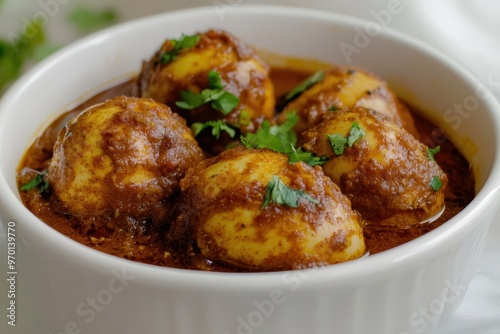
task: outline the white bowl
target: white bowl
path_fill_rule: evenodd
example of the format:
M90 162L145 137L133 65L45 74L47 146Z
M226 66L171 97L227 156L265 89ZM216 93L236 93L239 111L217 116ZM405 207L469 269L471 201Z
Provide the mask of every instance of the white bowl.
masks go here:
M398 333L429 333L459 305L473 273L487 228L497 208L500 182L500 105L481 83L450 59L413 39L393 31L383 30L374 22L365 22L338 15L296 8L253 6L236 6L223 13L216 6L168 13L124 24L93 35L66 48L42 63L17 82L3 98L0 108L0 208L3 222L17 222L18 273L30 281L33 298L49 333L193 333L214 334L237 333ZM16 169L27 147L41 130L62 111L112 83L137 73L143 60L149 58L165 39L208 29L213 27L224 28L257 48L295 57L311 58L331 63L358 65L376 73L388 81L397 92L441 126L461 148L473 167L476 180L477 196L461 213L437 229L409 243L364 259L313 270L247 274L202 272L158 267L137 263L105 254L84 246L62 235L45 224L27 210L20 201L15 179ZM463 105L461 114L453 105Z

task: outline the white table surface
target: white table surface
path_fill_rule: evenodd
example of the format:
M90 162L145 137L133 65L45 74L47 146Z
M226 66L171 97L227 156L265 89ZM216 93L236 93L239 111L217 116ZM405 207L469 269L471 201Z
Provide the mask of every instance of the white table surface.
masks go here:
M193 6L216 6L226 5L237 11L239 4L270 3L314 8L346 14L373 21L377 13L387 9L389 5L395 1L400 3L401 12L392 16L387 20L388 26L414 36L450 55L474 73L500 98L500 3L489 0L342 0L329 1L325 0L278 0L264 1L242 0L143 0L139 1L125 0L70 0L61 2L66 4L58 6L53 12L46 27L51 43L65 45L82 36L75 31L67 28L67 16L72 9L81 4L93 8L116 8L120 16L120 22L156 13ZM437 334L500 334L500 214L497 215L492 224L476 273L466 294L463 302L449 321L438 329ZM38 11L43 10L41 3L49 3L49 0L3 0L3 4L0 8L0 35L5 36L11 32L17 33L21 28L24 18L30 18ZM19 281L17 301L19 305L17 323L16 327L8 326L2 311L0 319L0 333L19 333L28 334L45 332L38 318L36 310L31 306L30 297ZM0 223L0 272L6 273L6 245L4 228ZM7 303L6 279L0 278L0 305L2 310Z

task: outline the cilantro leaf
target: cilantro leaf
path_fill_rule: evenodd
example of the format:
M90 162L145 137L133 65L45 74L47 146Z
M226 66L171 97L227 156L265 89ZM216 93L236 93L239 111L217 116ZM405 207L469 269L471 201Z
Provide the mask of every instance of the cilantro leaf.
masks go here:
M209 86L210 88L217 89L223 89L222 81L220 76L218 72L214 70L210 70L208 74Z
M211 105L214 109L221 111L224 116L228 115L239 103L239 98L236 96L226 91L223 91L223 93L215 99L212 100Z
M266 189L266 193L264 197L264 201L261 208L264 208L268 206L270 202L282 205L286 205L290 207L297 208L300 197L318 205L319 201L303 191L290 188L287 186L275 175L269 183Z
M429 184L432 189L436 192L442 187L442 182L438 176L433 176L433 178L431 180L430 184Z
M249 149L256 148L268 148L277 152L286 153L288 152L283 145L281 139L275 135L271 133L270 126L268 121L264 121L261 128L260 128L254 133L248 133L244 136L241 136L241 141L245 147Z
M219 89L215 89L207 88L209 89L204 89L200 94L201 98L205 101L205 103L219 99L224 93L224 91Z
M198 43L200 39L200 35L182 35L179 40L172 39L171 42L173 46L173 49L164 53L160 58L163 63L167 63L172 61L176 59L177 55L186 50L194 47Z
M353 122L349 134L346 138L340 134L336 134L326 135L334 152L336 156L344 154L345 146L352 147L354 143L366 134L364 130L360 128L358 122Z
M242 110L238 118L238 126L245 126L250 124L251 122L251 118L250 114L245 110Z
M302 161L311 166L321 165L325 164L328 160L328 157L324 156L320 157L315 156L314 154L309 152L303 151L301 147L297 149L296 149L292 147L293 151L293 152L289 153L289 161L292 165L299 161Z
M427 147L426 151L430 161L436 162L435 158L434 157L436 154L440 152L440 146L436 146L435 148L431 148Z
M327 157L317 157L313 154L302 150L302 148L296 149L295 148L297 137L293 129L299 118L295 113L288 113L285 120L282 124L270 126L267 120L263 122L261 127L254 133L249 133L239 138L244 146L249 149L256 148L267 148L277 152L287 154L289 158L289 162L293 164L299 161L302 161L311 166L319 165L323 164L327 161Z
M105 27L109 26L117 22L118 18L117 12L113 9L97 10L93 10L89 8L83 7L78 7L70 13L68 18L71 23L82 33L86 33L101 29Z
M218 72L214 70L210 70L208 74L209 83L209 87L201 91L201 93L197 94L190 91L181 91L180 94L182 101L176 101L177 106L183 109L191 110L210 102L211 107L221 112L226 117L239 103L239 98L236 96L224 90L223 91L222 81Z
M167 51L169 52L165 52L161 57L161 62L164 63L168 63L176 59L177 55L178 54L173 51Z
M284 122L278 125L273 126L269 128L270 133L278 137L282 143L282 147L288 149L290 145L295 146L297 141L297 137L295 131L293 131L294 126L296 125L299 120L299 116L294 111L287 114ZM289 151L283 153L289 153Z
M191 124L191 128L193 132L195 137L198 136L201 131L208 128L212 128L211 134L217 139L219 139L222 131L228 133L231 138L234 138L236 132L234 128L233 128L223 120L214 120L212 121L208 121L204 123L199 123L199 122Z
M292 113L287 115L286 120L282 124L270 126L269 121L265 120L259 129L254 133L249 133L241 137L242 144L248 148L268 148L277 152L284 153L288 153L292 152L292 146L294 146L296 142L296 135L293 130L293 126L297 123L298 117Z
M358 123L357 122L353 122L350 132L350 133L347 138L347 144L349 147L353 147L352 146L355 142L366 134L366 132L360 128Z
M324 71L318 71L308 78L302 82L291 91L285 96L286 101L289 101L306 90L313 85L320 81L324 78Z
M240 140L244 146L248 149L258 148L259 146L259 139L258 137L259 131L258 129L256 133L247 133L246 135L242 135L240 136Z
M331 135L327 135L327 137L334 152L336 156L338 156L344 154L344 149L347 142L347 139L342 136L343 135L337 134L333 134Z
M202 95L194 93L190 91L182 91L181 90L180 95L183 101L178 101L177 100L176 105L181 108L191 110L199 107L205 103L205 99Z
M46 171L41 172L28 182L20 187L20 191L28 191L32 190L36 188L40 188L40 193L45 192L48 188L49 185L47 179L46 181L45 177L47 173L47 169Z
M335 111L340 110L340 108L334 105L333 105L326 110L331 111Z

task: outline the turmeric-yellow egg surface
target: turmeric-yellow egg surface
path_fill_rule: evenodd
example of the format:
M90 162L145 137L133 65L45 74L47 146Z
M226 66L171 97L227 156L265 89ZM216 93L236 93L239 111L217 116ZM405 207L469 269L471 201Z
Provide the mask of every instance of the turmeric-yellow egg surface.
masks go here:
M138 218L148 218L161 222L169 213L171 205L168 199L179 192L179 183L188 168L203 159L202 152L182 118L175 114L167 107L150 99L144 99L121 96L90 107L68 122L60 132L54 147L53 157L49 166L47 177L53 192L57 199L59 211L79 217L111 216L126 215Z
M265 119L271 120L274 114L275 99L273 85L269 76L269 66L247 45L236 37L222 30L210 30L203 33L167 40L149 61L144 62L137 83L136 92L138 96L151 98L167 105L186 119L188 125L216 120L220 120L243 133L255 131ZM216 148L213 139L203 148L217 154L224 149L224 144Z
M298 134L315 124L320 116L331 111L347 108L360 107L370 108L385 115L393 122L404 127L415 136L417 135L413 119L407 107L397 97L386 82L374 74L364 69L350 66L341 66L325 71L322 75L297 97L289 102L284 109L282 119L290 112L296 112L300 119L295 128Z
M174 223L171 237L189 249L187 262L200 256L207 261L229 265L246 270L281 270L305 268L337 263L360 258L366 251L363 234L361 217L352 209L349 201L319 167L311 167L301 162L290 164L286 155L266 149L248 149L237 147L224 152L216 157L204 161L188 171L185 178L181 181L182 197L179 217Z
M364 219L384 225L395 225L406 227L428 220L440 213L444 207L444 195L448 178L434 159L432 149L421 143L403 128L397 125L384 115L373 110L360 107L351 109L332 111L321 118L319 123L303 133L302 139L299 143L303 148L319 156L326 155L329 159L322 167L326 175L330 177L350 199L354 209L360 212Z

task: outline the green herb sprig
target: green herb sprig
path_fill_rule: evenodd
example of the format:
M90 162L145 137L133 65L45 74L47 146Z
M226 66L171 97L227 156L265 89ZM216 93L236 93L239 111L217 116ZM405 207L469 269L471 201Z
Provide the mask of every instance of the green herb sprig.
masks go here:
M326 135L334 152L337 157L343 154L346 146L351 147L355 144L354 143L364 136L367 133L363 129L362 130L357 122L353 122L350 131L349 136L345 137L340 134L336 134Z
M436 162L435 157L436 154L440 152L440 146L436 146L435 148L431 148L427 147L426 152L427 150L427 154L430 161Z
M239 98L223 89L222 81L218 72L214 70L212 70L208 73L209 87L203 90L198 94L191 91L181 91L180 94L182 101L177 101L176 104L179 108L190 110L195 109L207 103L210 103L211 107L221 112L224 116L229 114L239 103Z
M436 192L443 186L442 182L438 176L433 176L433 178L431 180L430 184L429 184L432 189Z
M268 148L281 153L287 153L291 151L291 146L295 146L297 139L296 135L293 129L299 118L295 113L288 113L285 120L282 124L271 126L267 120L263 122L261 127L254 133L249 133L241 137L241 140L245 147L250 148Z
M305 192L301 190L292 189L284 184L277 176L273 176L272 180L268 184L264 198L264 201L262 205L262 209L268 206L270 202L273 202L281 205L285 205L290 207L297 208L298 207L299 199L303 198L314 204L318 204L319 201Z
M76 27L79 32L83 33L87 33L95 31L104 28L113 24L118 21L118 15L115 9L94 10L86 7L80 6L73 10L70 14L68 18L71 23Z
M346 138L340 134L334 134L330 135L326 135L334 152L336 156L340 156L340 155L344 154L345 146L347 142Z
M324 71L318 71L308 78L302 82L291 91L285 96L286 101L289 101L296 97L312 86L320 81L324 78Z
M292 147L293 152L287 153L289 157L289 162L293 164L297 163L297 162L301 161L311 166L315 166L318 165L320 166L324 164L328 161L328 157L324 156L319 157L309 152L305 151L300 147L296 150L292 145Z
M223 120L212 120L202 123L198 122L191 124L191 130L196 138L204 129L211 128L211 134L217 139L219 139L222 132L226 132L233 139L237 131L233 128Z
M200 35L182 35L180 39L176 40L176 39L170 40L173 46L172 50L166 52L161 56L161 60L164 64L172 61L176 59L178 55L186 50L193 48L198 43L200 39Z
M297 141L296 133L292 129L300 118L294 113L289 113L282 124L270 126L269 121L264 121L261 127L254 133L248 133L240 138L243 145L248 149L257 148L267 148L277 152L287 154L289 158L289 162L293 164L299 161L302 161L312 166L325 164L324 163L328 160L327 157L317 157L312 153L304 151L300 147L296 150L295 146Z
M48 190L49 185L48 181L46 179L47 170L45 170L36 175L35 177L25 184L20 187L20 191L29 191L34 189L39 188L41 194L42 193Z

